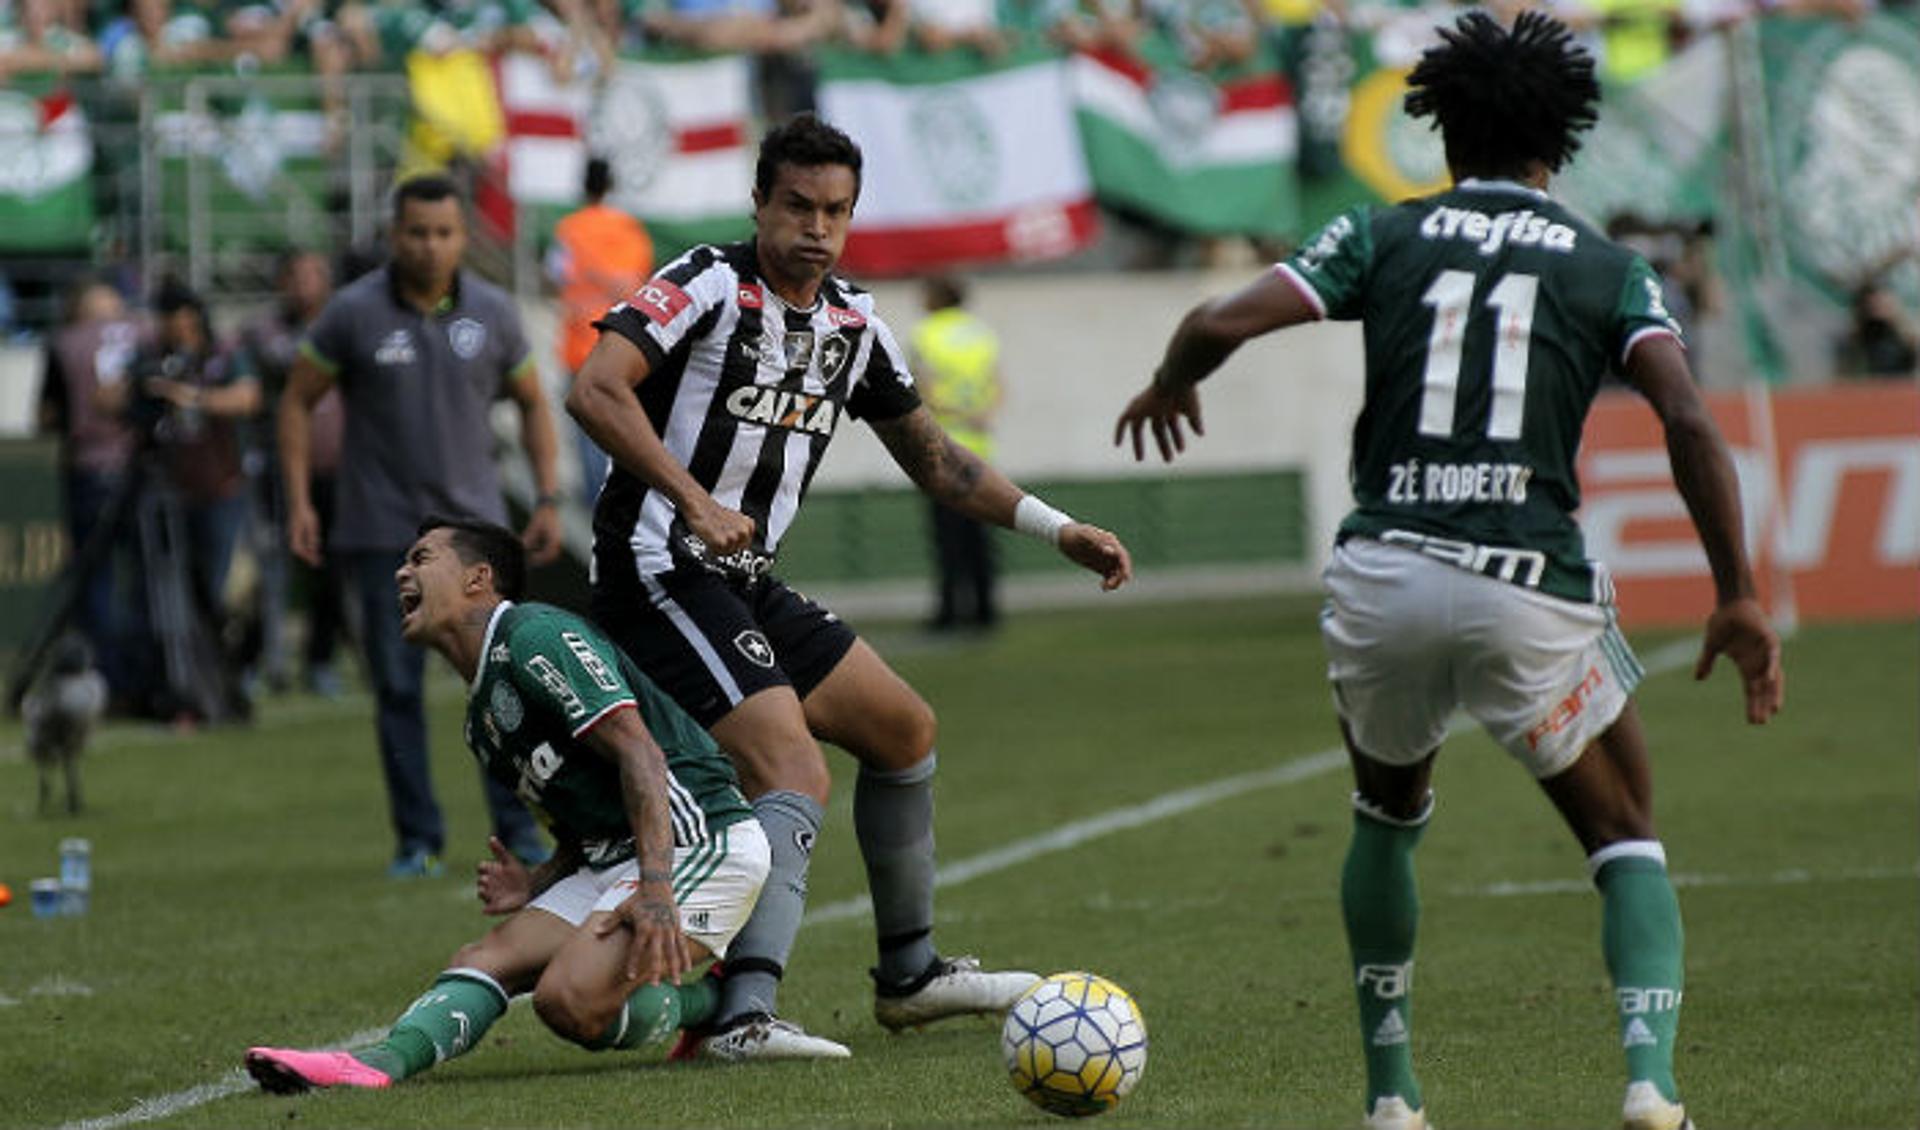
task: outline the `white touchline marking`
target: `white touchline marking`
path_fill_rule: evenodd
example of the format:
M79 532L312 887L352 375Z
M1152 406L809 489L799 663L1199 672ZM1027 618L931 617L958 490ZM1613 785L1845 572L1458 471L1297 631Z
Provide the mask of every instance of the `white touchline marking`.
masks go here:
M253 1089L255 1084L243 1069L234 1069L212 1082L201 1084L157 1098L136 1100L128 1109L116 1114L65 1123L58 1130L117 1130L121 1127L166 1118L229 1096ZM320 1050L348 1050L369 1045L385 1037L387 1028L363 1030Z
M1249 793L1299 783L1348 765L1345 747L1335 747L1276 765L1165 794L1137 805L1108 811L937 869L935 888L951 887L1122 831L1150 824ZM1697 643L1679 639L1650 652L1643 662L1648 677L1690 665L1697 654ZM807 911L802 926L827 924L860 918L871 912L871 896L859 895ZM1450 736L1474 725L1469 719L1457 714L1446 729Z
M1804 869L1788 869L1761 875L1674 873L1670 877L1675 888L1768 887L1822 883L1900 880L1920 878L1920 863L1905 868L1891 867L1854 868L1817 872ZM1445 892L1451 896L1496 898L1567 894L1591 894L1595 888L1590 880L1559 879L1521 882L1506 881L1475 887L1456 887Z
M111 1130L132 1124L162 1119L248 1089L254 1085L251 1079L242 1069L234 1069L211 1083L200 1084L159 1098L138 1100L126 1110L118 1114L66 1123L59 1130Z
M1114 833L1151 824L1252 792L1301 783L1347 764L1345 748L1335 747L1264 769L1251 771L1165 794L1140 804L1111 810L937 869L935 888L955 886L1102 838ZM58 1130L108 1130L170 1116L249 1089L252 1081L239 1070L217 1080L155 1099L141 1100L117 1115L62 1125ZM1688 665L1697 653L1697 643L1679 639L1646 655L1643 665L1649 677ZM870 912L870 898L863 894L808 911L801 926L826 924L855 919ZM349 1048L374 1042L386 1034L382 1028L357 1034L333 1046ZM1450 735L1472 724L1458 716L1449 726Z

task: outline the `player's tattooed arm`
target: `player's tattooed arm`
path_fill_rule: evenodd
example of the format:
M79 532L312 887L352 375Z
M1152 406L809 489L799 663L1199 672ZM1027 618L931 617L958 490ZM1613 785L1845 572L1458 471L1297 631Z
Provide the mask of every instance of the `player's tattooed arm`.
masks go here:
M977 520L1012 528L1015 507L1024 493L1003 474L949 437L923 404L901 417L874 422L872 427L898 466L932 499Z
M607 715L582 737L589 747L618 766L623 804L634 832L638 883L632 895L594 929L597 937L606 938L623 929L630 931L624 972L628 981L638 983L674 983L691 967L691 951L680 929L679 914L672 891L673 833L667 808L668 778L665 756L636 709L621 709Z
M872 422L873 428L894 459L924 493L940 503L976 520L1015 530L1017 509L1026 492L989 464L952 440L923 405L896 419ZM1065 557L1103 577L1103 588L1114 590L1131 578L1131 557L1120 540L1106 529L1071 521L1060 531L1056 544Z
M874 422L873 428L896 463L921 490L937 501L953 506L969 495L980 485L987 467L978 457L958 444L939 425L924 404L895 419Z

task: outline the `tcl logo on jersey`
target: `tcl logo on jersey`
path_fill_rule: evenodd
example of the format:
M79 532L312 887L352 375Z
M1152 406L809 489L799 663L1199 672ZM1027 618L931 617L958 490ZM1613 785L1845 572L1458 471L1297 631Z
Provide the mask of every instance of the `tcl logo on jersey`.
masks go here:
M826 397L793 392L770 387L749 385L734 390L724 402L730 414L744 421L789 430L831 436L837 424L838 405Z
M763 308L764 302L762 290L758 284L748 284L738 286L736 300L740 308L759 309Z
M829 321L837 327L850 328L857 328L866 326L866 319L859 312L848 309L829 307L826 311Z
M658 325L665 325L670 322L691 304L691 298L676 285L665 279L653 279L634 292L628 303Z

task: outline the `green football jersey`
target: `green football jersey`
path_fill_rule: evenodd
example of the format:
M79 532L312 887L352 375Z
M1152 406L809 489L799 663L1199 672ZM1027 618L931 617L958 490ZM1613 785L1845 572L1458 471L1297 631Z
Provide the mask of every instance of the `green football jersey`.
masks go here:
M1545 194L1515 183L1466 181L1447 192L1390 206L1362 206L1337 217L1281 267L1327 318L1362 321L1366 353L1366 399L1354 430L1351 476L1356 505L1338 534L1409 541L1462 566L1570 599L1596 603L1612 599L1604 569L1587 559L1573 514L1580 502L1575 464L1585 418L1603 377L1644 334L1680 334L1663 304L1659 277L1642 257L1610 240Z
M668 771L668 803L676 848L706 841L714 831L752 816L731 765L710 736L628 660L606 637L581 617L547 604L501 602L490 621L468 704L464 739L489 775L513 789L559 839L580 843L589 865L600 869L633 857L632 827L624 807L618 767L579 740L592 726L616 710L634 706L665 755Z

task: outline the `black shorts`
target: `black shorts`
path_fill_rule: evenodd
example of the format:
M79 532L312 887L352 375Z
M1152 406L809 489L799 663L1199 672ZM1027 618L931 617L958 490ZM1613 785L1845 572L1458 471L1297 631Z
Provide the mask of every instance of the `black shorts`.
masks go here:
M856 641L856 633L829 611L768 574L753 580L735 580L692 566L640 578L641 590L596 589L592 604L593 619L636 664L703 727L710 727L747 697L771 686L790 686L802 700L829 675Z

